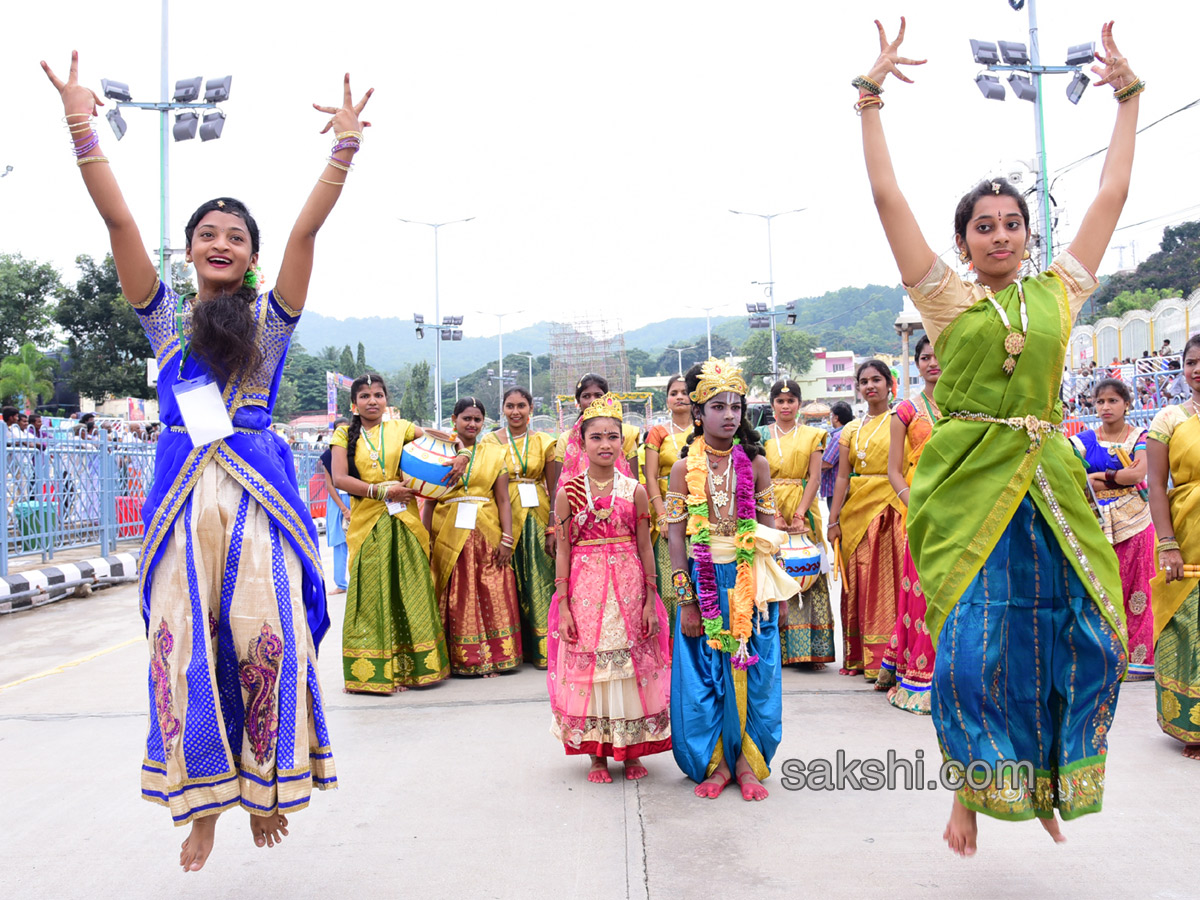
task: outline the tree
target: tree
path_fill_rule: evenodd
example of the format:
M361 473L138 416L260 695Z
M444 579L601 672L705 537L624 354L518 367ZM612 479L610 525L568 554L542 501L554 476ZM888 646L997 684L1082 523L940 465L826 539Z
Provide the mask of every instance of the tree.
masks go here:
M32 343L25 343L15 355L5 358L0 364L0 395L6 403L15 403L32 408L53 395L54 391L53 375L54 365L53 361L41 354Z
M412 366L412 373L402 397L399 410L402 417L420 425L432 416L431 410L430 367L427 361L419 361Z
M1110 308L1119 296L1126 293L1135 294L1146 289L1167 290L1176 295L1186 296L1200 287L1200 220L1165 228L1160 244L1160 250L1146 259L1134 271L1117 273L1102 284L1092 295L1091 301L1097 317L1116 315Z
M793 377L805 374L813 363L813 349L817 346L814 337L806 332L789 329L777 330L777 355L781 378L786 374ZM769 329L756 329L738 351L738 355L745 357L742 367L747 381L753 387L756 379L771 378L771 335Z
M1160 300L1170 297L1179 297L1182 292L1173 288L1145 288L1135 291L1123 291L1115 296L1111 302L1104 308L1104 315L1118 317L1131 310L1149 310Z
M88 255L77 256L76 263L82 273L74 288L64 289L61 301L54 312L54 320L68 333L67 343L72 362L69 379L73 389L98 400L110 397L153 397L155 391L146 383L145 360L154 355L135 311L121 293L114 262L110 253L100 264Z
M338 362L338 371L342 374L354 378L356 373L355 359L353 354L349 345L346 345L341 352Z
M365 354L365 345L360 341L357 345L356 364L355 370L353 377L366 373L368 370ZM343 373L349 375L352 373Z
M52 339L51 329L53 300L62 290L59 273L49 264L24 259L20 254L0 254L0 355L7 356L16 354L25 342L44 347Z

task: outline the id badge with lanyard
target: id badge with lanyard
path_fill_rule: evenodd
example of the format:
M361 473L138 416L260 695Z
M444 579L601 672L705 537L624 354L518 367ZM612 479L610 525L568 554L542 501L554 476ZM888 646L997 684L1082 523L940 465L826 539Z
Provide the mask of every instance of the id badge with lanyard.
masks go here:
M224 403L221 389L207 372L193 379L182 379L182 370L191 350L182 330L183 296L178 299L176 315L177 334L181 349L179 366L180 378L172 387L176 402L194 448L231 436L235 431Z
M524 452L518 449L510 429L506 424L506 431L510 451L520 472L520 477L527 477L529 440L528 429L524 436ZM517 482L518 498L522 508L534 508L540 506L536 483Z

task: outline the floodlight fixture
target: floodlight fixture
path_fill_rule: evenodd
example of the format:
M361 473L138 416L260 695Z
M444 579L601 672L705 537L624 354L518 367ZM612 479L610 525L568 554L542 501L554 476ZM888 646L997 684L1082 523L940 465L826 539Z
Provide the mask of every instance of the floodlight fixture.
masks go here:
M786 310L794 310L796 305L796 300L789 300L785 305Z
M419 326L415 328L416 337L419 341L424 338L424 328Z
M440 330L440 339L443 341L450 341L452 338L452 331L449 329Z
M188 103L195 102L199 96L200 89L202 82L202 76L198 76L194 78L180 80L176 82L173 97L173 101L179 103Z
M461 341L463 338L463 331L458 329L457 329L452 332L452 340L457 341Z
M1003 86L1000 82L998 77L984 73L980 73L975 80L978 87L981 92L986 99L997 100L1002 101L1006 99L1006 94Z
M106 79L101 80L102 91L105 97L118 101L130 102L132 98L128 84Z
M749 323L751 328L769 328L771 324L770 318L765 316L755 316L750 318Z
M189 111L177 114L172 130L174 140L177 142L196 138L199 125L199 118L197 113Z
M200 127L200 139L205 142L220 138L223 129L225 118L225 114L218 109L212 112L204 115L202 123Z
M413 317L414 324L419 325L424 324L424 316L421 314L414 314Z
M999 63L999 57L997 45L992 42L982 41L974 39L969 39L974 60L981 65L991 65Z
M1033 83L1031 78L1014 73L1009 75L1008 80L1010 88L1015 96L1019 99L1031 102L1035 102L1038 95L1036 86Z
M211 103L218 103L229 99L231 82L232 76L225 76L221 78L207 80L205 87L205 101Z
M1095 42L1089 42L1076 45L1071 45L1068 49L1065 64L1068 66L1078 66L1091 64L1095 59Z
M752 314L757 311L757 304L752 302L747 302L746 305L747 312Z
M106 113L106 118L110 125L115 136L118 141L122 139L126 132L127 128L127 124L121 115L119 109L113 108Z
M795 325L797 321L797 315L793 312L787 315L786 320L787 325Z
M1077 105L1090 81L1090 80L1084 72L1078 70L1072 79L1067 88L1066 94L1069 101L1073 104Z
M1000 54L1007 64L1017 66L1029 65L1030 60L1027 48L1025 44L1020 42L1002 41L997 42Z

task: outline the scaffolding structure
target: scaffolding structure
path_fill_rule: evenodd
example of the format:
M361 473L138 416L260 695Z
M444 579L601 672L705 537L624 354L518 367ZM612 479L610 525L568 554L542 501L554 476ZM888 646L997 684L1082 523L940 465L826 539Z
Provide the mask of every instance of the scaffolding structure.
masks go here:
M631 385L623 331L619 323L603 319L577 319L572 322L556 322L551 324L550 337L551 372L554 394L573 396L579 379L583 374L592 373L602 375L608 380L610 390L617 392L629 391Z

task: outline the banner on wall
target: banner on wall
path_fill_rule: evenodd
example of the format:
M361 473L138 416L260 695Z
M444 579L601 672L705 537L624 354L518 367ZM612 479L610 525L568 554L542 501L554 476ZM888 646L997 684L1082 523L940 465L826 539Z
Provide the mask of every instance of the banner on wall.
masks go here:
M146 421L145 403L144 399L132 398L128 398L128 421Z
M337 390L349 391L354 380L339 373L327 371L327 414L330 424L337 418Z

